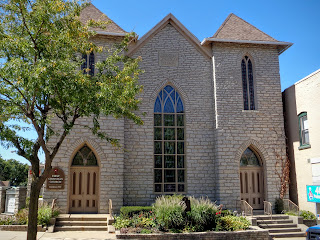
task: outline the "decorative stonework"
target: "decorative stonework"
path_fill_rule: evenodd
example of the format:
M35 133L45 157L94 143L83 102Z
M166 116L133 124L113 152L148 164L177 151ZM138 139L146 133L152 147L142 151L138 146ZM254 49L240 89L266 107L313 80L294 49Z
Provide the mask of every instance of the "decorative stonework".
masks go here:
M179 55L178 53L170 52L161 52L163 51L159 52L159 66L176 67L180 66L179 65Z

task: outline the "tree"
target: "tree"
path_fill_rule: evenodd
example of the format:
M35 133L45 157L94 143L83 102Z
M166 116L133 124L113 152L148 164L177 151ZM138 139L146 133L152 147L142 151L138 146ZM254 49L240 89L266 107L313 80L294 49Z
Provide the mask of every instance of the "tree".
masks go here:
M139 59L132 59L122 54L131 38L128 36L110 52L107 59L95 64L96 74L91 76L82 72L80 67L83 62L80 55L88 54L92 51L96 52L107 51L89 40L96 34L89 27L101 27L107 23L90 21L82 24L79 19L81 9L87 4L82 0L77 1L65 0L0 0L0 58L5 59L0 66L0 138L2 145L16 148L17 153L30 161L32 170L32 178L28 222L28 240L36 240L38 198L40 190L50 171L52 162L64 140L78 120L84 117L92 119L92 124L86 127L90 129L92 133L116 145L117 141L99 130L99 117L103 115L112 115L116 118L125 117L132 120L138 124L142 124L141 118L133 112L138 109L139 100L135 96L143 90L137 83L140 71L138 67ZM37 139L31 139L18 135L18 131L23 130L28 131L33 129L37 134ZM62 131L56 132L49 126L52 118L59 119ZM45 161L45 167L43 172L39 174L40 162L38 155L39 150L44 151ZM58 136L54 146L49 148L48 142L53 135ZM28 128L23 127L25 123L29 124Z
M29 168L27 164L20 163L19 161L13 159L5 160L0 157L0 170L1 168L0 175L0 180L3 181L10 181L11 186L26 186L27 184L28 174L28 170Z

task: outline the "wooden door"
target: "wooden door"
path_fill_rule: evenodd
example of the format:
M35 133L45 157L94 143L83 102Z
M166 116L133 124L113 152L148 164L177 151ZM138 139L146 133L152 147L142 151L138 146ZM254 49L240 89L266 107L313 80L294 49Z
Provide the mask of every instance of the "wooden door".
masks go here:
M244 200L248 202L253 208L254 209L263 209L264 194L263 167L259 167L255 166L256 167L240 167L240 178L241 196L241 200Z
M98 213L99 186L99 167L71 167L70 172L69 207L69 213Z

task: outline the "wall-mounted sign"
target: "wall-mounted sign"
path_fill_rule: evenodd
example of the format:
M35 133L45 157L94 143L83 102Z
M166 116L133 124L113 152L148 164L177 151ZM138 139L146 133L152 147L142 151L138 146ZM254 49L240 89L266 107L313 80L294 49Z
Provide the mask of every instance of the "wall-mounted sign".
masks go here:
M320 186L318 185L308 185L306 186L307 190L307 201L310 202L320 203Z
M63 170L58 167L53 167L47 179L47 190L60 190L64 189L65 174L64 174Z

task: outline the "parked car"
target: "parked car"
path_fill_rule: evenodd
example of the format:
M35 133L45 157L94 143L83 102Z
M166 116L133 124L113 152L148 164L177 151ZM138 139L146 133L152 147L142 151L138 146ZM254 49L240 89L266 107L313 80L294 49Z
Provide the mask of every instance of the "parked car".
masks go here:
M314 225L316 226L309 227L306 232L307 236L306 239L309 240L320 240L320 225Z

